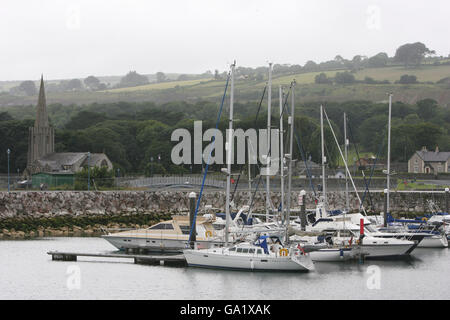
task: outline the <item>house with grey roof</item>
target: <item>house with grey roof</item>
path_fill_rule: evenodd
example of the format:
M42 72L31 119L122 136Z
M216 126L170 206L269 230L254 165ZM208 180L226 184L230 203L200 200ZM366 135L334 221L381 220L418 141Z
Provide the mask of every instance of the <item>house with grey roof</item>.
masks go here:
M49 125L47 110L43 77L41 77L40 89L39 93L37 109L37 114L34 126L29 128L27 168L25 169L24 176L29 177L34 174L41 173L60 174L75 173L82 170L85 166L94 167L106 167L110 170L113 169L113 165L105 153L76 152L67 152L57 153L54 149L55 144L54 129Z
M426 147L423 147L422 150L415 152L408 162L408 172L413 173L424 173L431 174L446 173L450 172L450 152L441 152L437 146L435 151L428 151Z

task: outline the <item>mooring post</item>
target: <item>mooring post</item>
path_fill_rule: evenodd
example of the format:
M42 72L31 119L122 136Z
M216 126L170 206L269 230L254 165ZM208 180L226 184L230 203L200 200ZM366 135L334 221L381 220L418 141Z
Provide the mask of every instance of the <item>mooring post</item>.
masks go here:
M300 210L300 214L301 230L304 231L305 231L306 227L306 207L305 200L306 191L301 189L299 197Z
M194 249L194 245L196 240L196 224L194 220L196 205L196 201L197 197L195 192L191 192L190 194L189 192L190 209L189 218L189 224L191 232L190 234L189 243L191 248Z
M446 207L446 211L449 215L450 214L449 207L449 198L450 190L447 186L447 188L445 188L445 195Z
M388 193L388 189L384 189L384 223L384 227L387 227L387 222L388 212L387 214L388 206L388 199L387 195Z

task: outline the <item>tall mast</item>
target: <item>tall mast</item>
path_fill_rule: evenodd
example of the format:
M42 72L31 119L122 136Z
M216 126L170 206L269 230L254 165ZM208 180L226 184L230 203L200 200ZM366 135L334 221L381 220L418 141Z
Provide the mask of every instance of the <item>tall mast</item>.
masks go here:
M283 123L283 92L281 84L279 87L279 97L280 119L279 125L280 147L280 175L281 183L280 181L281 187L281 216L283 220L284 214L284 196L285 198L284 189L284 144Z
M348 164L348 148L347 129L347 119L345 111L344 113L344 144L345 160ZM348 175L347 170L345 170L345 179L346 189L345 193L346 199L346 211L348 212L350 207L349 202L349 194Z
M268 105L267 128L267 151L268 149L267 158L267 166L270 167L270 164L269 159L272 157L269 157L269 152L271 144L271 102L272 72L272 63L269 63L268 87ZM268 173L266 176L266 221L269 221L269 215L271 206L270 191L270 176Z
M325 206L327 205L326 185L325 171L326 155L325 157L324 146L324 135L323 116L323 107L321 104L320 109L320 115L321 135L321 147L322 167L322 182L323 198Z
M227 178L226 201L226 215L225 238L225 245L228 245L229 230L230 220L230 200L231 178L231 160L233 141L232 139L233 135L233 114L234 92L234 75L235 61L231 66L231 88L230 99L229 122L229 126L228 139L226 151L227 151Z
M292 169L292 165L294 160L293 157L293 144L294 122L294 112L295 108L294 104L295 98L294 94L295 90L295 79L292 83L291 96L291 103L290 126L290 138L289 142L290 144L289 149L290 147L289 153L290 157L289 158L288 184L287 207L286 230L286 243L289 239L288 231L290 220L291 197L291 187Z
M390 210L389 200L390 180L390 173L391 175L390 168L390 151L391 131L391 119L392 99L392 93L389 93L389 107L388 126L388 145L387 164L387 200L386 198L387 204L387 210L385 211L389 212Z

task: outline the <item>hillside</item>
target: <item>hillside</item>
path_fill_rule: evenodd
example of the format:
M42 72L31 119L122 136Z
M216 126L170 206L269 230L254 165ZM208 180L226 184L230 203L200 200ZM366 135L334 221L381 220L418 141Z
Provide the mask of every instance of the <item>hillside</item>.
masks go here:
M421 67L407 69L397 66L374 68L365 68L354 73L356 80L363 80L366 76L378 81L388 80L391 84L371 84L359 83L342 85L334 84L316 84L314 80L316 75L321 72L313 72L288 75L274 76L273 81L274 90L279 85L287 86L295 78L298 90L297 98L299 102L328 101L367 100L376 102L385 101L387 92L393 92L395 100L407 103L412 103L425 98L435 99L440 105L450 107L450 84L435 84L438 80L450 76L450 65L432 66L421 65ZM226 80L198 79L197 80L171 81L160 83L153 83L142 86L96 91L50 92L46 95L48 103L75 104L101 103L122 101L133 102L151 101L157 103L163 103L171 101L186 101L211 100L216 101L223 93ZM237 79L236 84L236 98L242 102L259 100L267 80ZM34 96L14 96L3 93L0 97L0 106L6 106L35 104L38 98ZM405 85L393 83L404 74L415 75L420 83ZM325 71L328 77L334 77L337 72L341 72L346 70Z

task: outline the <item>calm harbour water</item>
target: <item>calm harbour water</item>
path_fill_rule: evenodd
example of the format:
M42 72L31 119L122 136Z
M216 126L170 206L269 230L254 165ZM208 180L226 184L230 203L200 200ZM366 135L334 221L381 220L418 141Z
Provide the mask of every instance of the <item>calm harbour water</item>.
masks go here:
M75 262L52 261L46 252L52 250L82 252L113 252L115 248L101 238L46 238L37 240L9 241L0 241L0 299L195 299L366 299L450 299L450 256L449 249L415 249L411 259L396 261L366 261L363 265L356 262L344 263L316 263L316 271L308 273L289 273L225 271L183 267L173 267L138 265L131 260L117 259L88 258L82 257ZM80 271L80 288L69 289L68 285L69 279L73 274L74 267ZM379 270L379 274L371 272Z

